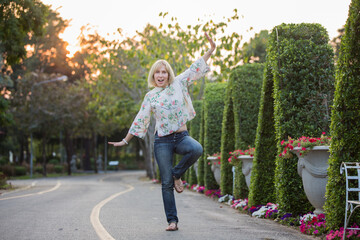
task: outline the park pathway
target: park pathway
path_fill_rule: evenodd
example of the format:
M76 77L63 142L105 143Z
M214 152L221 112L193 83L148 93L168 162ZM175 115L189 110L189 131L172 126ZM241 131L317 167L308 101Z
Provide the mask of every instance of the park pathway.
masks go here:
M201 194L187 190L180 194L176 193L179 221L179 231L166 233L165 229L167 225L163 209L160 184L155 184L145 178L145 171L120 171L115 173L99 174L95 175L11 181L13 185L21 187L17 190L0 194L0 240L20 240L24 239L35 240L69 239L73 240L82 239L86 240L97 239L125 239L160 240L171 239L175 240L242 239L283 239L296 240L313 238L302 234L297 230L280 225L270 220L254 218L230 208Z

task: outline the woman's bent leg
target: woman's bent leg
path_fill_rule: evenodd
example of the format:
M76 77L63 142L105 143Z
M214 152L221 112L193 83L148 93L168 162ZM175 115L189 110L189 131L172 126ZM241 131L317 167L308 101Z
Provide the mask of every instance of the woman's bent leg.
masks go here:
M165 212L168 223L174 222L178 222L177 212L174 194L174 183L172 171L173 153L173 148L171 143L162 142L158 143L155 141L154 147L154 151L156 160L159 167L161 179L162 189L162 194Z
M173 174L177 179L181 177L186 171L189 167L193 165L202 154L203 153L203 149L200 143L191 137L189 136L185 136L182 140L182 141L177 144L175 149L175 153L177 153L181 155L183 155L183 157L179 163L175 166L173 170Z

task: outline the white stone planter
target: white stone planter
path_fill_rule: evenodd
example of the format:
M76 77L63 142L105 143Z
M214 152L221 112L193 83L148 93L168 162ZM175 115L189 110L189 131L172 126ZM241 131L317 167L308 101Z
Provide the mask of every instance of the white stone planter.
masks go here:
M315 146L307 153L300 156L298 151L302 148L296 147L291 151L296 154L299 158L297 167L298 173L302 178L305 193L309 201L315 208L314 214L319 214L324 213L323 207L325 203L325 198L326 186L328 179L327 170L329 166L328 160L330 155L329 146Z
M255 157L248 155L242 155L238 157L242 162L242 173L244 174L247 186L250 190L251 169L252 171L253 158Z
M215 179L218 185L220 185L221 173L220 164L217 163L220 161L217 157L209 157L206 159L210 160L211 165L211 169L214 174Z
M193 165L193 167L195 171L195 175L198 176L198 161L196 161Z

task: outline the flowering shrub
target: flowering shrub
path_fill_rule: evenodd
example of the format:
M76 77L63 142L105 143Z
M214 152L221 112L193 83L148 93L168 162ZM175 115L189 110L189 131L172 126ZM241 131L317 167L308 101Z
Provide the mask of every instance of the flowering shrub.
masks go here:
M326 240L341 240L343 236L344 230L344 228L343 227L338 230L334 231L335 230L331 230L329 234L326 236ZM360 239L360 230L351 230L347 229L345 236L345 239L355 240L356 239ZM360 227L356 225L358 224L355 224L350 227L352 228L358 228Z
M191 190L201 193L204 193L205 187L203 186L195 185L195 184L191 186Z
M227 194L223 196L221 196L218 200L218 202L226 202L230 205L231 205L230 202L231 204L233 200L233 196L228 194Z
M287 213L285 214L280 218L279 222L286 225L291 226L299 226L299 219L298 217L294 217L291 213Z
M300 218L300 231L305 234L312 235L321 235L326 232L326 226L325 215L323 214L316 215L311 213L309 213L301 217Z
M231 206L232 208L236 209L241 208L239 209L246 210L248 207L248 199L241 200L243 199L239 199L237 200L233 200L233 202Z
M263 206L262 206L256 211L252 213L253 218L254 217L265 218L276 218L278 211L278 206L275 204L271 203L267 203L267 205Z
M214 157L218 159L220 161L215 162L214 160L213 164L215 165L217 164L220 165L221 163L220 159L221 161L221 153L215 153L211 155L208 156L210 157ZM208 162L208 165L211 165L211 162Z
M236 165L240 160L238 158L239 156L244 155L250 155L251 157L253 156L255 152L255 148L250 148L244 151L239 149L240 150L234 150L234 151L229 153L230 155L229 159L228 157L228 162L233 164Z
M315 146L329 146L331 142L331 137L327 137L325 132L323 132L320 138L308 137L303 136L296 140L289 137L287 141L283 140L281 141L282 153L278 156L285 158L292 158L293 156L291 152L289 152L295 148L293 147L297 147L301 148L299 151L301 155L305 154Z
M205 193L206 196L213 198L219 198L223 195L221 195L221 191L220 189L216 190L212 189L213 190L207 190Z

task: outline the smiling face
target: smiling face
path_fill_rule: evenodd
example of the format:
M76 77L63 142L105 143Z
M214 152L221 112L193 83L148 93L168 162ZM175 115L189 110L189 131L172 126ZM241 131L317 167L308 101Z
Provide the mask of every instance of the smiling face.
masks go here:
M159 87L164 88L169 85L169 75L168 71L167 71L165 66L161 64L155 71L153 76L155 81L156 86Z

